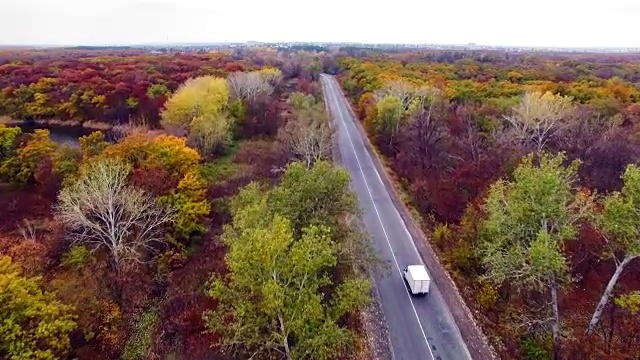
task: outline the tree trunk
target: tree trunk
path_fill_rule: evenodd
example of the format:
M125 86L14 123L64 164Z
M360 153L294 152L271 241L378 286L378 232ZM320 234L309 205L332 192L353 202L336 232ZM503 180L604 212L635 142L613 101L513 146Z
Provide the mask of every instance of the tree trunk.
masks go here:
M552 329L554 348L554 359L560 359L559 352L560 337L559 332L560 325L558 305L558 295L557 282L554 276L551 283L551 298L552 312L553 318Z
M624 269L631 261L637 257L636 255L627 255L621 263L617 264L616 269L614 273L610 279L600 300L593 314L590 322L584 335L589 335L593 332L601 317L604 309L607 304L609 299L613 292L615 286L621 274Z
M116 303L121 306L123 305L123 285L121 273L122 273L121 268L122 265L118 256L114 253L111 263L112 269L115 274L115 278L113 280L113 286L112 290L115 298Z
M288 337L284 327L284 321L281 314L279 312L278 315L278 319L282 336L283 336L283 345L287 359L291 360L291 355L289 346L288 341Z

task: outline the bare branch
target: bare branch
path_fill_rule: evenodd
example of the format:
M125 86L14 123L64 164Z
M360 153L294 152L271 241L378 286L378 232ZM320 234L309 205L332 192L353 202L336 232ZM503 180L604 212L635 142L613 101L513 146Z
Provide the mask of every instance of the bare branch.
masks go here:
M108 159L93 163L74 185L64 189L60 192L57 214L61 221L68 227L75 242L91 245L96 249L107 248L111 254L118 271L124 262L141 260L142 251L151 249L153 243L164 241L164 225L173 221L174 210L160 205L143 191L127 185L127 178L131 169L129 165L116 160Z
M304 161L309 169L318 161L328 158L331 153L331 149L334 135L328 124L327 120L322 112L314 109L300 111L297 119L290 120L280 134L281 139L297 159Z
M553 135L566 125L567 118L573 111L572 98L555 95L549 92L543 94L540 92L527 92L522 98L521 103L517 106L513 108L513 114L504 117L510 124L514 135L523 145L534 147L537 152L541 152L547 143Z
M259 99L266 97L272 94L274 90L274 86L271 85L269 81L274 82L278 79L268 76L264 76L259 72L255 71L253 72L236 72L228 76L227 80L229 89L232 97L246 100L249 105L255 105Z

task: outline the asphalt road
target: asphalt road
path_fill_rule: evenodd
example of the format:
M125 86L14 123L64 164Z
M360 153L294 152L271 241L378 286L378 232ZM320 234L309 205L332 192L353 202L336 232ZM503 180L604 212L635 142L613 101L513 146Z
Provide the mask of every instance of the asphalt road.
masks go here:
M393 355L395 360L440 359L444 360L471 359L470 355L450 312L443 299L436 283L432 281L429 294L422 296L411 296L400 271L408 265L421 264L422 261L411 236L390 197L372 161L378 161L368 153L354 119L348 110L349 105L344 98L337 82L332 76L322 75L322 83L325 98L332 116L337 124L339 150L343 166L350 172L352 189L357 193L360 205L363 210L363 221L367 231L373 238L375 248L383 259L390 265L391 272L376 276L375 280L380 294L381 306L385 315L390 335ZM428 272L430 264L425 264Z

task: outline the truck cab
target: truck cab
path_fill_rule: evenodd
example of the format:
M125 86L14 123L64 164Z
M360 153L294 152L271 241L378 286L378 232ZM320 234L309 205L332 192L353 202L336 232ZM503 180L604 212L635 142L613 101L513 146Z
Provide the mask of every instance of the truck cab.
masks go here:
M412 294L414 295L423 294L427 294L429 291L431 281L429 276L424 265L409 265L403 269L403 278L407 283Z

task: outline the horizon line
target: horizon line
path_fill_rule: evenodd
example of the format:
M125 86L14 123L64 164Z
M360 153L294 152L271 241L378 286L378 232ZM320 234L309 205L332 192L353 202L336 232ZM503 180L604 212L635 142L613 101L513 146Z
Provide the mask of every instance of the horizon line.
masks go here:
M104 43L78 43L74 44L56 43L23 44L17 43L8 43L4 44L0 43L0 48L5 47L48 47L52 48L67 47L129 47L152 46L164 46L225 45L248 44L253 43L271 45L282 44L334 45L335 44L339 45L343 44L348 45L391 45L438 46L492 48L517 48L540 49L640 49L640 45L634 46L606 46L592 45L588 46L534 45L506 45L485 44L469 42L470 43L440 43L418 42L375 42L353 41L272 41L246 40L244 41L178 41L174 42L168 41L158 42Z

